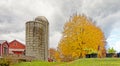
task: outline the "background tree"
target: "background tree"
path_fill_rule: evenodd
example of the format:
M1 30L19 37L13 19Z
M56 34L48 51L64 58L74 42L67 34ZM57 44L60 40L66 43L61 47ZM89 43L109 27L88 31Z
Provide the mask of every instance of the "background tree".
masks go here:
M54 56L55 60L56 61L61 62L62 60L59 52L57 51L56 51Z
M63 59L60 58L60 54L56 49L52 48L49 49L50 56L50 60L55 61L61 61Z
M50 55L50 59L53 59L54 61L55 57L56 49L52 48L50 48L49 51Z
M65 59L67 61L76 59L80 58L85 57L86 54L94 53L98 53L99 55L97 56L102 57L103 57L103 54L104 56L106 51L105 48L105 40L104 35L100 28L95 26L90 19L89 20L86 16L82 15L75 15L74 17L67 22L66 23L64 26L64 30L62 34L63 34L58 46L58 52L60 53L61 57Z
M115 53L116 51L113 47L112 48L108 48L108 53Z

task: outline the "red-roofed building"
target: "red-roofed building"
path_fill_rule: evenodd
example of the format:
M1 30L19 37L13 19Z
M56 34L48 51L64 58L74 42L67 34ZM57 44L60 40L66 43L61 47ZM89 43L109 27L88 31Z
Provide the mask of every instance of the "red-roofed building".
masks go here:
M5 56L9 54L9 46L7 41L5 40L0 40L0 56L2 56L0 57Z
M25 51L25 45L20 42L16 40L13 40L13 41L9 43L9 54L24 55Z

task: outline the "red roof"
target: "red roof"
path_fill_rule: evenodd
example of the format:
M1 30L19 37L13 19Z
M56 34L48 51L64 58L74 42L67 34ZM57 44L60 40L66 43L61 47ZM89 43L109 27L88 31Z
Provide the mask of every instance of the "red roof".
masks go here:
M9 43L9 48L12 49L25 49L25 45L20 42L16 40L14 40Z

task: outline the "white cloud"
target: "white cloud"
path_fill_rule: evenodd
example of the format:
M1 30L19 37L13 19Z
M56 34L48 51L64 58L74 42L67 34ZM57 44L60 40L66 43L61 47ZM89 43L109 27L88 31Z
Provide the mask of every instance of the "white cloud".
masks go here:
M50 37L50 45L51 43L50 47L53 48L57 48L57 44L59 43L60 39L62 36L63 35L59 32L54 32L54 35Z
M50 47L54 47L55 48L60 40L61 34L61 33L63 30L64 23L68 20L70 16L77 12L78 14L84 13L89 17L96 21L97 25L101 27L101 28L104 32L107 39L108 40L113 39L110 41L108 41L108 42L111 47L112 42L116 43L116 45L118 44L117 41L114 42L113 40L118 40L119 35L115 33L120 33L120 13L120 0L63 0L65 1L61 0L0 0L0 35L1 39L5 39L9 41L14 40L12 39L17 39L25 43L25 24L27 21L34 20L35 17L40 16L44 16L48 19L50 26ZM113 38L109 37L113 35L115 35L115 37ZM116 29L116 31L113 30ZM117 31L119 32L116 32Z
M22 42L22 43L26 43L24 42L25 38L25 34L24 36L25 32L26 31L20 31L22 32L12 33L4 34L0 35L0 40L8 40L8 42L15 40L18 40Z
M120 40L116 42L112 45L110 45L111 49L112 47L118 52L120 52L120 47L119 49L120 45Z

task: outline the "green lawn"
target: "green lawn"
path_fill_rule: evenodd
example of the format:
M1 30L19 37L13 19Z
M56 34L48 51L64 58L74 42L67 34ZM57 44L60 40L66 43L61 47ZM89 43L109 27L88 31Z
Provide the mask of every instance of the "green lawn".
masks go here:
M35 62L24 62L13 65L16 66L120 66L120 59L118 58L102 58L104 59L96 58L91 58L89 59L80 59L75 61L69 62L63 62L65 63L61 62L41 62L35 61L37 62L33 61Z

